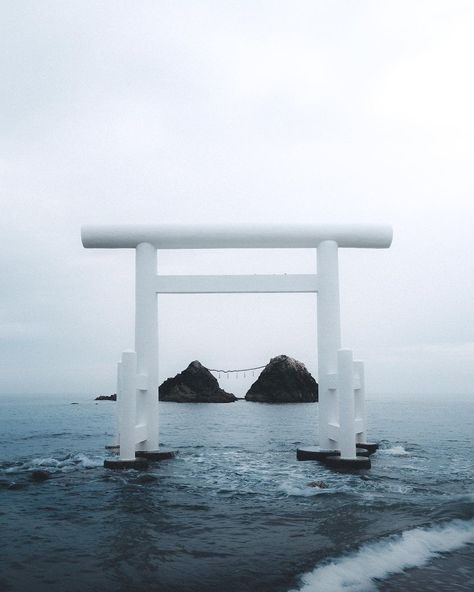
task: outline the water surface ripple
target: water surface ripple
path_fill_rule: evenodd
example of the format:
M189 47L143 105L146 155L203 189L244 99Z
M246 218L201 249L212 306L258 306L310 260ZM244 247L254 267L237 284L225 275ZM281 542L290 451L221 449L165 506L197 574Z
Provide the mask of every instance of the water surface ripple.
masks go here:
M0 399L0 492L1 554L0 589L9 592L75 591L246 592L370 590L451 590L473 590L474 540L473 450L474 404L466 401L376 400L368 402L372 438L381 442L370 471L359 475L332 472L317 463L296 461L295 450L299 444L316 444L317 404L274 405L240 402L224 405L161 404L161 444L180 450L177 459L152 465L146 472L105 470L102 465L112 432L114 403L64 395L55 397L4 397ZM31 479L34 471L46 471L51 478L40 482ZM309 485L323 480L325 489Z

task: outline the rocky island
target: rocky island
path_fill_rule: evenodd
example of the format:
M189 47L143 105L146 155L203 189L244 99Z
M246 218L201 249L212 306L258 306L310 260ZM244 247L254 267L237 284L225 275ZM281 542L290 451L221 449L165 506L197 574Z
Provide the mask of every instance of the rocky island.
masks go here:
M117 396L115 392L114 394L110 395L100 395L96 397L95 398L96 401L100 401L105 400L115 401L117 400Z
M318 401L318 384L308 371L303 363L285 355L280 355L271 359L258 378L251 386L245 397L247 401L271 403L285 403L314 402Z
M159 388L159 397L160 401L167 401L187 403L226 403L238 400L233 394L227 392L220 388L217 380L208 369L203 366L199 361L195 360L189 364L187 368L173 378L169 378L162 383Z

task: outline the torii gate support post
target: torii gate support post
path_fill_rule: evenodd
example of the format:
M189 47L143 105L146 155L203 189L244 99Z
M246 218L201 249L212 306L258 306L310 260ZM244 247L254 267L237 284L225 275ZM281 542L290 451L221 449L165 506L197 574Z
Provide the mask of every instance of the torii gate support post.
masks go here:
M358 388L355 393L355 398L354 402L355 406L355 417L360 419L364 429L356 433L356 447L364 448L363 444L368 443L367 434L367 422L365 402L365 376L364 365L362 361L354 361L354 368L355 376L358 381Z
M339 284L338 253L339 246L335 240L326 240L319 243L317 250L318 293L317 306L318 373L319 383L319 447L298 448L297 453L298 460L320 460L331 466L346 469L361 469L370 468L371 464L367 456L375 451L378 446L367 441L365 406L364 370L362 361L353 362L352 350L341 349L340 305ZM358 387L355 391L355 375L358 379Z
M142 242L136 246L135 348L137 355L137 405L136 456L140 458L151 460L161 460L170 458L174 456L174 451L159 448L159 363L158 340L158 308L156 283L157 271L157 249L152 243Z
M317 248L317 267L318 281L317 314L318 368L319 387L318 391L319 405L319 441L321 450L333 450L337 448L335 441L330 439L329 430L329 423L338 421L338 406L337 393L329 388L329 376L337 372L337 353L341 346L340 313L338 259L338 244L332 240L321 241Z
M157 273L157 255L156 248L148 243L139 243L136 248L135 339L135 350L137 354L137 372L142 383L137 394L138 418L139 424L147 424L146 440L138 443L138 451L148 453L158 453L159 440L158 395L158 318L157 297L154 280Z
M147 461L136 457L135 427L136 423L136 369L137 359L135 351L127 351L123 352L121 361L118 367L118 385L117 400L121 402L118 411L119 436L120 440L119 446L120 454L118 459L106 459L103 464L107 468L121 469L126 468L143 468L147 466Z

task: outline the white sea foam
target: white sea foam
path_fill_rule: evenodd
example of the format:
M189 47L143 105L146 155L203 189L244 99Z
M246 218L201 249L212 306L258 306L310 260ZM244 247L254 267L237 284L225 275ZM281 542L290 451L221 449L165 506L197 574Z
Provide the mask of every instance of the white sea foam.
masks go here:
M380 452L391 456L408 456L410 452L407 452L403 446L399 445L389 448L383 449L380 449Z
M441 526L429 528L418 528L406 531L401 535L363 546L355 553L337 559L302 576L302 584L298 592L367 592L378 590L374 579L383 579L392 574L399 573L406 569L424 565L439 554L448 552L474 542L474 519L469 521L455 520Z
M39 467L47 467L51 468L51 467L55 468L61 466L61 462L57 459L50 457L46 458L35 458L31 460L31 466L32 468Z
M39 458L34 458L24 463L13 466L6 469L4 473L17 473L28 472L39 468L47 470L51 472L69 472L81 469L89 469L103 466L103 457L89 457L83 453L69 454L64 458L59 459L51 457Z
M94 458L91 458L86 455L82 453L79 453L73 456L73 461L77 464L84 468L95 468L103 466L103 458L98 457Z
M303 484L298 485L290 482L284 482L277 488L281 491L289 496L310 497L321 494L325 493L329 493L332 491L328 488L320 487L316 486L312 486L308 484L303 485Z

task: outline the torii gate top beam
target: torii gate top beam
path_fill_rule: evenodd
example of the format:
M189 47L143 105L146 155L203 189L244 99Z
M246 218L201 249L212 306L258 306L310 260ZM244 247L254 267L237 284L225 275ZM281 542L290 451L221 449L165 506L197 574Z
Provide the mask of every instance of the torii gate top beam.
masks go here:
M161 224L157 225L90 225L82 227L81 235L83 246L87 248L135 248L142 243L148 243L159 249L213 249L236 248L317 248L320 243L328 240L337 242L338 247L353 248L388 248L392 241L392 229L390 225L374 224L310 224L286 225L264 224L228 225L190 225Z

